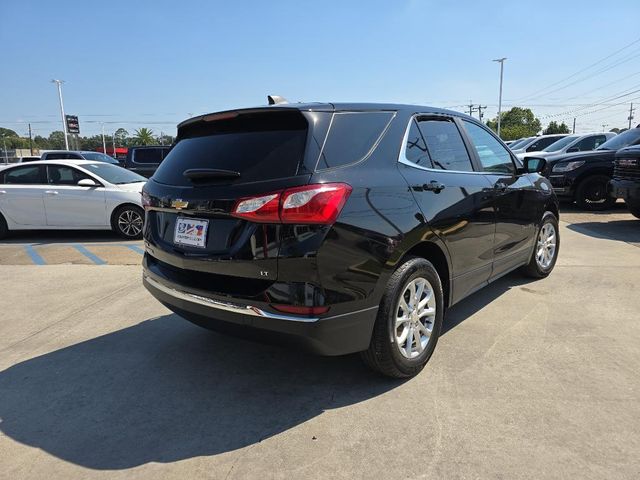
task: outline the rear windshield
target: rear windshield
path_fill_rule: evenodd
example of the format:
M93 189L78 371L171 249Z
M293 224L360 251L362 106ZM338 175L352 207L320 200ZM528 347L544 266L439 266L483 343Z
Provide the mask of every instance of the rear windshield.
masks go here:
M169 149L157 148L143 148L141 149L135 149L133 155L133 161L137 163L144 163L157 164L161 163L165 153Z
M231 118L198 123L192 126L187 126L179 132L179 139L153 176L154 180L160 183L184 186L193 185L192 181L184 176L183 172L190 169L212 169L229 170L241 174L235 182L247 182L272 179L296 175L304 156L308 124L303 115L298 111L244 113Z

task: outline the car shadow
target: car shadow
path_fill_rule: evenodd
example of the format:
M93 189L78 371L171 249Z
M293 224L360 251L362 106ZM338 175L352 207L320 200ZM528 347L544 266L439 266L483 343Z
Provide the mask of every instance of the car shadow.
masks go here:
M441 335L444 335L495 300L512 289L524 286L537 281L537 279L526 277L517 272L513 272L496 280L487 286L471 295L449 309L444 320L442 327Z
M0 372L0 431L9 438L87 468L106 470L128 469L150 462L168 462L231 451L256 443L300 424L328 410L364 401L401 385L402 381L383 378L370 372L357 357L318 357L204 331L173 315L166 315L22 362Z
M621 241L629 243L636 243L640 244L640 220L634 218L627 220L617 220L598 222L590 222L578 223L567 225L567 228L573 231L596 238L603 239L608 239Z
M10 232L8 236L0 241L0 244L22 244L27 243L35 245L78 243L84 244L97 243L126 243L132 241L123 239L113 232L108 230L101 231L89 230L62 230L58 231L40 230L24 230Z

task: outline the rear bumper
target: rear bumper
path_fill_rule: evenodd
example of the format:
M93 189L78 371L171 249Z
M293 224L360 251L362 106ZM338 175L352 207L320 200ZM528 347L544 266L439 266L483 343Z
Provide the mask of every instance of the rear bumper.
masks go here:
M628 180L611 180L609 184L610 191L610 195L615 198L623 198L625 201L640 202L640 182Z
M368 348L376 316L377 306L338 315L319 317L310 317L287 315L271 312L263 305L251 304L242 299L218 298L180 286L158 276L144 267L143 284L152 295L171 310L190 321L224 333L236 334L270 342L293 345L316 354L331 356L359 352Z

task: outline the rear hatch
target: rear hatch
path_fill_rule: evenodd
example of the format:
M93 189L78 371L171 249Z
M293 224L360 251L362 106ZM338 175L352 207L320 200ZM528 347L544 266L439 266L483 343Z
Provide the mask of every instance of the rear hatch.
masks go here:
M308 145L321 145L327 128L317 128L312 133L309 120L311 113L292 108L272 108L226 112L202 117L183 123L179 128L177 142L145 187L143 200L147 205L145 232L146 247L151 261L179 276L180 283L201 286L207 281L211 290L233 294L238 290L246 294L263 292L277 277L277 261L279 246L279 223L257 223L231 216L232 209L240 199L307 184L310 178L317 155L317 148Z

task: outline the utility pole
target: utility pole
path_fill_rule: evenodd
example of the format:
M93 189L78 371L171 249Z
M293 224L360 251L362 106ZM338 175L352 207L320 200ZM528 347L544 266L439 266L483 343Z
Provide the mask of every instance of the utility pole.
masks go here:
M602 124L603 131L604 133L605 129L608 125L609 124Z
M573 126L572 133L575 134L576 122L576 117L574 117L573 122Z
M3 137L3 141L4 153L5 164L9 163L8 162L8 156L7 152L6 141L5 137Z
M30 123L28 124L29 136L29 141L30 155L34 156L33 155L32 136L32 132Z
M628 119L629 123L628 124L628 128L631 129L632 121L634 118L633 113L635 109L633 107L633 103L631 103L630 106L629 114Z
M478 105L477 109L479 114L479 119L482 123L483 117L483 113L482 111L488 107L486 106L484 106Z
M106 147L105 136L104 123L102 123L102 138L103 148L103 152L106 156Z
M503 72L504 62L507 58L503 56L502 58L492 60L500 63L500 75L499 98L498 113L497 134L500 138L501 124L501 110L502 98L503 76Z
M64 110L62 93L62 89L61 85L65 82L62 80L53 79L51 82L56 83L58 91L61 114L61 118L62 120L65 143L66 150L69 150L69 145L67 135L66 120Z
M472 114L474 110L474 103L473 105L472 100L470 100L470 104L468 105L469 111L469 116L472 116Z
M160 144L163 146L164 145L163 140L163 133L161 130L160 135Z

